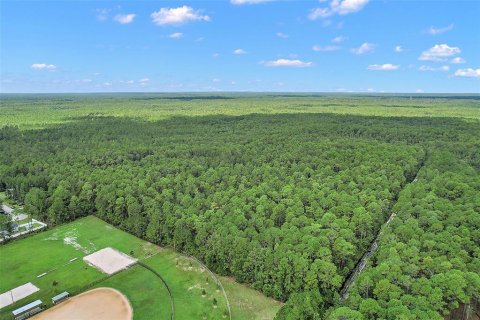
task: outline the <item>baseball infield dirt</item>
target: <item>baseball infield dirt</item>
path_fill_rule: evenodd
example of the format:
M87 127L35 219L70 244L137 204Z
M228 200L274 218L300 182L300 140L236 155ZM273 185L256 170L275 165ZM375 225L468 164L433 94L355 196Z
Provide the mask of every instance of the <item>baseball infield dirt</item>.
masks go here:
M132 309L127 298L120 292L111 288L97 288L73 297L37 315L30 319L41 320L88 320L92 319L101 320L131 320L133 314Z

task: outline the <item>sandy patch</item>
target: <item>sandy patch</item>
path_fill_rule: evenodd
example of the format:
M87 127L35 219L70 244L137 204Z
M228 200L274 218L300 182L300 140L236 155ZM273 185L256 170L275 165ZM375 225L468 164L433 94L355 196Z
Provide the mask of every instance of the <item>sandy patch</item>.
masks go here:
M199 273L204 273L205 269L202 267L198 265L198 263L186 257L177 257L176 259L175 257L176 267L184 271Z
M92 252L96 251L96 247L94 243L88 240L88 244L85 244L85 240L81 242L85 245L82 245L78 242L79 234L78 230L75 228L67 231L58 231L43 239L43 240L48 241L63 241L64 245L72 246L76 250L80 251L86 254L92 253Z
M111 288L97 288L73 297L31 318L37 320L88 320L92 319L99 320L128 320L132 319L133 312L128 300L121 292Z
M83 257L83 260L90 265L98 269L103 272L108 274L112 274L121 270L129 267L137 262L137 260L125 254L111 248L107 247L87 256Z
M0 309L28 296L40 290L40 289L31 283L30 282L15 288L9 291L5 292L0 295Z

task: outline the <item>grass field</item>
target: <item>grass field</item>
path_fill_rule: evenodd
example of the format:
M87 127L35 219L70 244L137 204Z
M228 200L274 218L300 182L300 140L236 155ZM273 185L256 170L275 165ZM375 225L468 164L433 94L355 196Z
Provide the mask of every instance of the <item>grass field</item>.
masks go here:
M173 292L175 304L175 315L177 319L223 319L226 308L226 302L213 280L196 262L169 249L163 249L115 228L96 217L90 216L20 240L14 241L0 247L0 292L4 292L27 282L31 282L41 289L40 291L0 311L0 319L9 319L11 310L39 298L45 303L49 303L52 296L63 291L76 292L85 290L90 283L103 279L105 275L84 263L82 257L99 249L109 246L139 259L162 275ZM94 287L108 286L120 290L129 298L134 310L134 319L167 319L170 314L170 301L165 287L153 273L138 265L98 283ZM250 301L251 307L244 311L243 301L229 301L232 305L233 319L265 319L264 314L274 315L280 304L257 293L256 300ZM227 295L234 295L241 291L250 292L250 289L236 283L229 283L227 287ZM49 272L44 277L36 278L43 272ZM217 299L217 308L213 304L213 298ZM74 257L79 259L69 263ZM207 294L202 296L203 288Z
M0 95L0 128L6 125L16 125L23 129L43 128L47 126L71 121L86 116L103 116L130 117L151 120L159 120L177 116L234 115L242 115L256 113L266 114L287 113L329 113L374 116L401 117L451 117L469 119L480 119L480 95L457 95L453 97L442 95L431 96L418 94L413 96L409 95L384 95L378 96L364 95L300 94L223 94L219 95L205 94L184 94L180 95L155 93L125 93L123 94L96 94L84 95L80 94L70 95L55 94L41 95L22 95L6 94Z

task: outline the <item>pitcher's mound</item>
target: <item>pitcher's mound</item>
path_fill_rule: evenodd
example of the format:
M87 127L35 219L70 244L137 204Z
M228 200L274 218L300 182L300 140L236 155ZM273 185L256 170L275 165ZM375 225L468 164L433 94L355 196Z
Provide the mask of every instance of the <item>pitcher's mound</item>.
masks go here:
M97 288L73 297L43 312L32 318L36 320L89 320L93 319L98 320L132 320L132 309L127 298L120 292L111 288Z

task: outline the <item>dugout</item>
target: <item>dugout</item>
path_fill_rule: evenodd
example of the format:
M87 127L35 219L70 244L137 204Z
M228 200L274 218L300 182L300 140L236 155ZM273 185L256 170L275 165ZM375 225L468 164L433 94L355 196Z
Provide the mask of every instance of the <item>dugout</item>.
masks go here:
M36 300L13 311L12 312L13 316L15 320L21 320L25 319L42 311L42 301L40 300Z
M55 304L59 303L65 300L69 297L69 293L65 291L53 297L52 298L52 303Z

